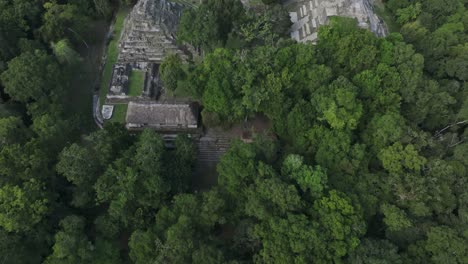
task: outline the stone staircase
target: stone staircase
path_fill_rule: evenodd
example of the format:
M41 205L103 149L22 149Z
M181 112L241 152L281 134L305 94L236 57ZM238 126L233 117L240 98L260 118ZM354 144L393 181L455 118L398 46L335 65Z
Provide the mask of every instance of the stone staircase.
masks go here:
M198 153L197 154L197 160L195 167L193 171L192 186L193 189L199 191L209 190L212 186L216 185L217 181L218 175L216 167L222 156L228 149L231 142L233 138L225 135L219 134L210 135L206 135L200 138L197 142Z
M210 162L218 162L223 154L228 150L232 139L226 136L205 136L201 137L197 143L198 150L198 154L197 158L199 163Z

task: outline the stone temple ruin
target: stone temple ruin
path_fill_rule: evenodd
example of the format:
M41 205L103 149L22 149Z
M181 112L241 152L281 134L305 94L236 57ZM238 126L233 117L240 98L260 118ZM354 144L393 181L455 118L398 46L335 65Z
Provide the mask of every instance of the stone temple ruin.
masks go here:
M109 85L105 104L102 109L103 119L110 119L118 107L125 104L126 123L127 129L141 129L147 127L162 131L172 130L189 132L198 129L198 110L197 105L187 100L178 102L165 95L162 83L159 78L159 66L166 55L175 53L186 59L191 56L188 47L176 45L176 34L179 21L185 6L177 2L171 2L167 0L139 0L125 20L119 43L119 52L117 62L113 67L111 81ZM381 20L374 14L369 0L288 0L283 3L288 10L293 24L291 31L291 37L299 42L316 41L318 28L322 25L327 24L331 16L342 16L356 18L360 27L369 29L381 36L386 34L386 30Z
M159 64L167 53L178 53L183 56L184 54L181 49L177 46L175 37L177 29L178 22L181 16L184 7L180 4L163 0L140 0L136 5L125 21L124 28L120 42L120 46L119 61L130 63L155 63Z
M124 28L120 37L118 61L114 66L111 81L106 98L106 105L102 108L107 110L105 117L111 117L109 104L127 104L126 125L127 129L141 129L148 127L162 131L174 131L197 129L198 125L198 110L197 105L190 102L166 102L159 97L163 91L163 85L159 79L159 66L166 55L178 53L184 60L190 55L186 48L177 45L175 38L178 23L184 7L183 5L165 0L140 0L135 6L124 22ZM136 95L130 91L136 84L132 82L132 75L138 72L138 76L144 76L137 90L140 94Z
M365 28L370 30L379 36L384 36L388 33L382 20L375 15L370 0L291 0L284 3L289 12L291 20L293 24L291 30L291 37L299 42L305 42L309 41L315 43L317 39L318 32L318 28L322 25L328 24L330 17L335 16L351 17L357 19L358 24L361 28Z
M125 20L123 29L119 44L119 48L118 63L114 65L112 79L107 98L111 102L116 101L112 99L128 99L129 86L129 77L132 71L140 71L144 76L144 84L142 97L150 98L158 96L162 85L159 80L159 66L166 54L177 53L182 57L186 57L183 49L176 45L175 36L177 29L178 22L182 13L183 7L182 5L164 0L140 0L135 6L132 11Z

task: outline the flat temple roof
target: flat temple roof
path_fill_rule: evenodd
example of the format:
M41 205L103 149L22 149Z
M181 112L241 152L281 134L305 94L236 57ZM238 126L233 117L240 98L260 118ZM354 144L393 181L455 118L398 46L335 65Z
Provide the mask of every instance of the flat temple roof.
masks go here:
M133 124L150 125L170 127L189 127L197 126L198 122L198 107L194 104L185 103L179 104L158 103L152 102L129 102L126 119L126 124Z

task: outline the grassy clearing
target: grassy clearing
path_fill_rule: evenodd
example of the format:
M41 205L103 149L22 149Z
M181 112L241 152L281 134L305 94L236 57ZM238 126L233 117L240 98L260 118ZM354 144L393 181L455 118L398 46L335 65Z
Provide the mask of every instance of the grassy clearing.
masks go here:
M102 78L100 86L100 102L101 106L104 104L108 88L110 84L112 73L113 66L117 61L119 49L118 51L118 45L125 18L131 9L125 8L121 8L117 13L111 40L108 46L107 53L107 57L103 72Z
M109 121L107 122L120 123L124 124L125 122L128 105L126 104L117 104L115 105L114 106L113 114L111 118L111 119L107 120Z
M173 96L178 97L191 97L191 95L190 91L186 91L188 90L181 88L183 87L179 87L174 91Z
M128 95L131 96L139 96L142 94L144 86L145 76L145 71L133 70L130 75L129 80L129 88Z
M172 91L168 89L165 89L165 96L168 98L180 98L178 99L185 98L192 98L190 91L186 90L185 87L181 86L180 86L174 91Z

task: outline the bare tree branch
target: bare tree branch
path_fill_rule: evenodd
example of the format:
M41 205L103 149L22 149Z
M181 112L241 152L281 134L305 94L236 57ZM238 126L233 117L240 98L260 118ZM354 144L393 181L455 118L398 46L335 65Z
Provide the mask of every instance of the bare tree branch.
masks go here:
M461 125L467 123L468 123L468 120L462 120L464 121L460 121L449 125L440 130L435 133L434 137L438 137L446 130L452 127L457 125Z

